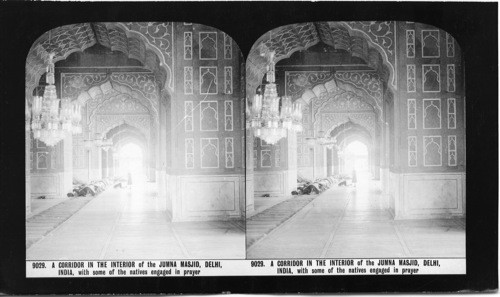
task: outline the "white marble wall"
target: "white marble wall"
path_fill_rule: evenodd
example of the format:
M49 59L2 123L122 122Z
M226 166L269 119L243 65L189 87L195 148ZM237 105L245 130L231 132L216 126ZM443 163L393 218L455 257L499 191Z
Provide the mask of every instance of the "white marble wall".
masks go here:
M173 221L198 221L221 220L241 219L244 213L244 209L245 187L243 175L185 175L181 176L169 176L167 180L167 209L171 208L172 218Z
M412 173L398 174L390 172L388 208L394 213L396 219L421 219L442 218L461 217L465 215L465 173Z

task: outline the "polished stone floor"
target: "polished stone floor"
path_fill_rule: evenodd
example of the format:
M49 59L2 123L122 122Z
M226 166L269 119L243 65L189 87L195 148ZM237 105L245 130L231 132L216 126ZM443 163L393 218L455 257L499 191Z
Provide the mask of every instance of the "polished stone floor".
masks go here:
M408 220L394 221L388 211L383 208L380 187L376 182L366 179L360 181L356 187L335 187L321 194L283 223L271 229L265 228L261 224L270 224L263 220L260 225L252 223L268 233L264 236L256 236L257 229L247 231L253 231L251 236L260 238L247 247L247 258L336 258L419 257L465 257L465 221L460 219L426 220Z
M94 198L73 215L28 247L26 254L28 260L57 260L76 259L80 260L117 259L240 259L245 257L245 235L243 222L224 222L220 221L175 223L170 222L168 214L165 210L163 201L151 188L144 185L138 184L129 189L109 189ZM27 235L31 230L44 227L33 224L27 227ZM55 208L50 208L39 214L50 218L50 212Z

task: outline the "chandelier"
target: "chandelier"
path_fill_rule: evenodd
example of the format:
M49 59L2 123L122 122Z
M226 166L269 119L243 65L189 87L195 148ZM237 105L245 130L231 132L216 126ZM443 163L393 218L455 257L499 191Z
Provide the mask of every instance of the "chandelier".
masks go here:
M319 137L306 137L306 143L311 146L313 146L317 144L320 145L324 146L328 148L333 148L338 149L337 141L336 137L326 136L324 135L324 131L319 131Z
M82 132L81 123L81 106L77 101L73 101L69 98L58 99L56 93L54 67L53 59L54 55L53 53L49 55L49 64L47 68L46 79L47 86L45 86L43 96L34 95L30 109L27 98L25 104L25 115L26 131L32 130L34 138L43 142L49 146L53 146L63 139L69 134L77 134Z
M104 151L108 151L113 146L113 142L111 139L101 138L101 133L96 133L94 139L90 139L90 132L89 135L89 139L85 139L84 141L84 145L87 149L91 149L93 147L98 147L104 150Z
M250 128L254 131L254 136L259 138L272 145L276 144L279 140L286 137L288 131L294 132L298 132L302 131L302 113L300 102L292 103L291 98L286 96L280 98L278 95L275 82L275 72L274 51L268 54L269 64L266 73L266 82L263 95L258 93L251 99L250 118ZM281 100L281 109L280 107Z

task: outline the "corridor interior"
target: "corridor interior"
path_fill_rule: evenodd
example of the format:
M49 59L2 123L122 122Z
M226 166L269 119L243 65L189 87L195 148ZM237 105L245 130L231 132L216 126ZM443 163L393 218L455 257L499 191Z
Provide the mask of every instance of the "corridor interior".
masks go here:
M359 172L357 185L333 187L317 196L309 203L295 213L282 223L267 229L269 232L247 247L247 258L354 258L411 257L465 257L465 219L403 220L394 220L389 211L383 207L380 182L372 180L368 172ZM262 225L251 224L251 218L247 225L247 233L258 232ZM265 204L264 198L256 198L256 204ZM298 197L292 197L287 200L302 199ZM261 210L260 215L264 214L267 210ZM280 205L276 204L275 209Z
M188 222L171 222L163 200L156 193L156 185L136 178L132 185L125 188L109 189L94 198L82 198L69 199L59 204L29 218L27 222L27 240L35 238L38 230L44 229L47 233L27 248L27 260L67 260L74 259L87 260L110 259L192 259L209 258L213 259L244 258L244 248L245 241L243 224L234 221ZM65 210L74 213L66 220L52 230L53 222L58 222ZM75 204L82 203L84 199L90 200L82 207L75 210Z

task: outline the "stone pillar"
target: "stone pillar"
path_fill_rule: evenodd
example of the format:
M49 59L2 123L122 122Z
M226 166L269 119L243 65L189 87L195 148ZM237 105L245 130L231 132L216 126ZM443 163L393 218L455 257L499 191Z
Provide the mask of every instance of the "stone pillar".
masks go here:
M287 172L285 176L287 181L285 185L285 195L291 195L292 191L296 190L297 186L297 137L295 132L288 131L287 134L286 159L287 157Z
M332 148L332 156L333 170L333 174L336 175L340 174L340 170L339 169L340 165L339 160L338 150L334 148L333 150Z
M29 131L25 131L25 210L26 218L31 212L31 176L30 159L31 137L31 132Z
M326 177L327 173L326 159L326 155L324 147L318 144L315 144L313 148L314 148L314 159L313 163L314 169L314 175L313 177L314 179Z
M72 192L73 186L73 136L70 134L64 138L62 147L63 163L63 173L62 195L66 196L66 194Z
M245 176L245 187L246 209L246 217L250 216L254 211L254 175L253 144L255 140L252 130L246 129L245 159L246 163L245 164L246 175Z

